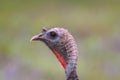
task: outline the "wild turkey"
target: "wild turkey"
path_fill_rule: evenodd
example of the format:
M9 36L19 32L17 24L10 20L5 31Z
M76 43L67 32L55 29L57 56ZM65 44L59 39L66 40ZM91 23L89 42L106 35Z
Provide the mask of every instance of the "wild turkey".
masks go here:
M35 40L33 41L42 41L50 48L57 58L65 70L66 78L66 80L79 80L76 72L76 67L77 63L78 53L77 46L73 37L66 29L58 27L49 29L43 28L42 32L39 34L32 37L31 40L31 41Z

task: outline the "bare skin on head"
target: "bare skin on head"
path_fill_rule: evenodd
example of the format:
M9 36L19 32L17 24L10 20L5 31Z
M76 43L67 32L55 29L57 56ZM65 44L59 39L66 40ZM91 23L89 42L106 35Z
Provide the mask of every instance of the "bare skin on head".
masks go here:
M57 27L55 28L48 29L44 28L43 28L42 32L40 34L36 35L31 38L31 41L42 41L50 48L57 58L65 70L66 78L66 80L79 80L76 72L76 68L78 55L78 52L76 43L73 37L66 29Z

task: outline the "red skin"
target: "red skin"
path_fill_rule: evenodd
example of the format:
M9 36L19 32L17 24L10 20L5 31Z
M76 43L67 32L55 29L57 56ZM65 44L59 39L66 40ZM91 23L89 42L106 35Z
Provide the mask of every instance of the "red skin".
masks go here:
M66 63L59 53L53 49L54 50L52 50L55 55L65 70L66 68Z

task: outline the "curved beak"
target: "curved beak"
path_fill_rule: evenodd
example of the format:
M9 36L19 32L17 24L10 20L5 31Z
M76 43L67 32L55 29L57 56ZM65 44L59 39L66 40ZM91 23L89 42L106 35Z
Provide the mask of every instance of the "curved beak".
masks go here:
M39 34L34 36L29 40L32 41L36 41L41 40L45 40L44 35L47 31L48 30L44 27L43 26L42 32Z
M44 38L43 39L43 34L42 33L37 35L36 35L31 38L30 41L34 41L43 40Z

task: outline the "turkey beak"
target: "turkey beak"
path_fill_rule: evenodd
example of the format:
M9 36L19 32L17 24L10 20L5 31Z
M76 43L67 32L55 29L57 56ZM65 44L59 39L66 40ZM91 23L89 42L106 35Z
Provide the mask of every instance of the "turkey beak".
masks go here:
M33 41L44 40L43 33L36 35L31 38L30 41Z
M43 27L42 32L39 34L32 37L30 41L36 41L40 40L41 41L45 40L44 34L47 32L47 28Z

